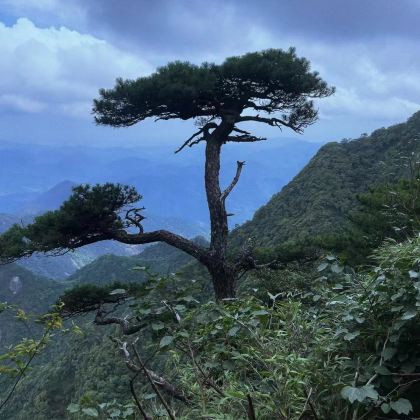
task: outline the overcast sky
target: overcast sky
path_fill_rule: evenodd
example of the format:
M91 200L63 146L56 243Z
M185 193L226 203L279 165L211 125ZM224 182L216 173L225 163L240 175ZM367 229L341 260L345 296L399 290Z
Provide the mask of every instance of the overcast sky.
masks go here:
M136 77L149 74L157 67L175 59L187 60L196 63L207 61L221 62L225 57L262 49L296 47L298 55L307 57L325 80L338 89L335 95L318 103L320 120L305 132L303 139L320 142L358 136L362 133L403 121L420 109L420 0L253 0L149 0L0 0L0 141L15 141L33 143L112 145L129 145L164 142L180 143L193 127L188 123L164 122L157 124L149 121L128 129L112 129L94 126L90 112L92 100L100 87L112 87L116 77ZM286 130L281 135L276 129L255 126L255 134L277 137L294 135Z

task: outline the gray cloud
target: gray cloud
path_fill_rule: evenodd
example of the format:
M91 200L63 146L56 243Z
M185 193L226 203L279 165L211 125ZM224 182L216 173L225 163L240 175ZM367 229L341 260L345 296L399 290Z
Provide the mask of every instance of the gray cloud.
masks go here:
M112 84L117 76L131 77L149 73L153 68L144 60L128 52L119 49L100 39L65 28L39 28L26 18L21 18L12 26L7 26L0 23L0 84L0 111L5 108L31 113L48 112L61 112L67 115L84 115L89 117L92 98L102 86Z
M48 113L53 109L65 115L87 117L91 99L99 87L112 86L115 76L136 77L173 59L187 59L198 63L205 60L220 61L225 57L270 47L285 48L295 45L299 55L306 56L326 80L337 87L336 96L319 102L321 121L307 131L309 137L323 140L357 135L364 131L401 121L420 108L420 56L419 52L420 30L420 2L416 0L354 0L342 2L336 0L262 1L216 0L211 1L197 0L105 0L0 0L0 20L12 22L18 17L25 16L35 23L26 32L25 43L22 25L6 35L0 43L0 53L7 58L0 63L0 110L11 109L30 114ZM166 136L164 127L147 124L138 132L145 136ZM258 126L261 135L278 136L277 132Z
M152 2L148 0L91 0L87 2L82 0L72 0L65 3L72 6L84 19L79 18L79 23L98 33L113 37L124 43L130 43L138 48L159 51L162 55L178 54L195 56L199 51L206 56L208 50L224 50L226 46L233 47L240 44L255 25L269 30L277 35L302 36L312 40L321 40L336 43L351 40L361 40L368 41L379 38L399 37L420 40L420 2L416 0L385 0L379 1L353 0L344 2L335 0L301 0L297 1L263 0L215 0L211 1L197 0L156 0ZM62 17L61 8L57 8L57 13ZM67 19L72 20L71 12ZM54 0L42 0L50 3Z

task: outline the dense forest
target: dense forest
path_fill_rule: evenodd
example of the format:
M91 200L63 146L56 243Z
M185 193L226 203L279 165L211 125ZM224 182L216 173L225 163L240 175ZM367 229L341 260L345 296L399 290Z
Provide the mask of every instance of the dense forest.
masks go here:
M255 213L254 218L228 233L226 199L239 180L244 162L238 161L235 177L224 191L219 186L220 151L223 144L262 141L236 125L249 119L272 126L283 126L299 132L316 121L317 112L309 99L330 96L334 91L292 50L267 50L227 59L222 65L171 63L149 77L126 81L119 79L114 89L102 90L93 107L98 124L127 127L153 115L158 118L200 119L201 127L180 148L206 143L205 184L211 222L210 242L200 236L191 240L164 230L144 231L142 209L137 203L143 198L132 187L110 184L77 186L62 206L35 218L28 224L15 224L0 236L0 346L0 418L9 419L215 419L260 419L309 420L416 419L420 414L420 141L420 111L405 122L356 139L326 144L288 185ZM102 240L134 245L151 244L133 256L103 255L62 281L43 278L15 263L40 252L59 255ZM282 120L271 116L277 111L285 112ZM241 114L251 107L257 116ZM267 102L253 102L250 98L262 98Z

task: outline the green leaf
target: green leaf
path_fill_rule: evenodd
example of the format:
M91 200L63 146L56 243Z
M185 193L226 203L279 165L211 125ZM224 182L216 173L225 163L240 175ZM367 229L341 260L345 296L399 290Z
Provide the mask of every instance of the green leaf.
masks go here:
M190 295L186 296L185 296L180 299L188 303L192 302L199 303L193 296Z
M165 326L163 322L155 322L157 323L152 323L151 328L152 326L152 330L157 331L161 330L165 328Z
M401 319L404 320L408 320L414 318L417 314L417 310L413 308L408 310L402 315Z
M366 385L359 388L355 387L347 386L342 389L341 394L342 398L349 400L352 404L356 401L362 402L368 398L375 400L379 399L379 395L372 385Z
M353 403L357 400L358 401L363 401L364 398L362 393L361 393L359 388L349 386L345 386L342 390L341 392L341 396L345 399L349 400L352 404Z
M165 336L161 339L160 344L160 348L165 347L169 345L173 342L174 339L173 336Z
M392 347L388 347L387 349L386 347L382 353L382 356L385 361L391 360L394 355L395 355L397 351L396 348Z
M341 273L343 271L343 267L336 263L334 263L331 267L331 271L335 273Z
M141 266L136 266L131 269L133 271L143 271L147 270L147 267Z
M134 414L134 409L132 407L128 407L122 414L122 417L125 418L126 418Z
M350 332L344 335L344 340L349 341L353 340L355 338L360 335L360 331L353 331L355 332Z
M381 405L381 409L383 413L388 414L391 410L391 408L389 404L385 403Z
M121 415L121 410L117 408L113 408L115 409L112 409L109 415L111 418L118 417Z
M225 360L223 363L223 367L224 369L233 371L235 369L235 365L233 361L229 360Z
M232 337L236 335L240 329L240 327L236 326L232 327L228 332L228 336L231 336Z
M413 270L410 270L409 273L410 278L419 278L419 273Z
M396 401L390 402L390 406L393 410L399 414L409 414L413 409L411 402L409 400L402 398L401 398Z
M257 316L262 316L267 315L270 313L267 310L263 309L259 310L257 310L252 312L252 315Z
M324 263L326 262L322 263L317 267L317 271L320 272L324 270L328 267L328 263Z
M125 294L126 292L126 290L121 288L122 289L116 289L110 292L109 294L112 295Z
M98 417L99 415L98 411L94 408L83 408L82 411L84 414L90 417Z
M69 411L71 413L76 413L80 411L80 405L78 404L72 403L67 406L67 411Z
M388 368L382 365L375 368L375 370L378 374L386 376L386 375L390 375L391 373Z
M366 397L371 399L376 400L379 398L379 394L378 393L375 389L373 385L366 385L361 388L365 393Z

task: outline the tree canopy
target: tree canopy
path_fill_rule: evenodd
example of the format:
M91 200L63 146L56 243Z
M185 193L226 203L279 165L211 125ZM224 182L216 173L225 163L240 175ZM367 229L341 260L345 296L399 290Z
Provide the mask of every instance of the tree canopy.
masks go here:
M206 122L230 116L237 122L252 120L266 122L272 125L287 126L299 132L316 120L317 112L311 99L329 96L334 92L319 76L317 72L311 72L309 61L296 55L294 47L287 51L273 49L227 58L222 64L204 63L199 66L186 62L176 61L160 68L152 75L132 80L117 79L114 89L100 89L100 98L94 101L94 111L96 122L103 125L122 126L130 126L150 117L166 120L171 119L180 119L184 120L204 118ZM265 120L253 115L239 117L241 113L246 110L269 114L281 113L280 117Z

